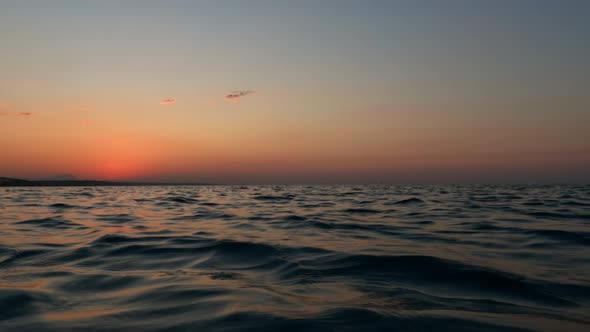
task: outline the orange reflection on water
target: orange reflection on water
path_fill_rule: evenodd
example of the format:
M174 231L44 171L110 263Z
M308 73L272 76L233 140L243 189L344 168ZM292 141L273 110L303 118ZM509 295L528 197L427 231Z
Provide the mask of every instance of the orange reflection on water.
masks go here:
M81 311L59 312L48 313L43 316L49 320L75 320L92 318L120 313L123 310L107 309L93 309L95 310Z
M20 283L11 281L7 283L1 281L4 280L0 278L0 289L4 288L25 289L36 290L40 290L45 289L45 288L47 284L47 280L39 280L31 282L24 282Z

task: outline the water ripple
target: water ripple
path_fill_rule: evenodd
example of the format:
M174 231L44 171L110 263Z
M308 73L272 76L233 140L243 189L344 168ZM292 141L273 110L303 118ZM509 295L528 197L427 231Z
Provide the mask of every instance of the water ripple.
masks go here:
M0 253L0 331L75 331L80 330L137 331L187 331L300 330L323 331L588 331L590 323L590 186L163 186L159 187L33 188L0 188L0 206L2 213Z

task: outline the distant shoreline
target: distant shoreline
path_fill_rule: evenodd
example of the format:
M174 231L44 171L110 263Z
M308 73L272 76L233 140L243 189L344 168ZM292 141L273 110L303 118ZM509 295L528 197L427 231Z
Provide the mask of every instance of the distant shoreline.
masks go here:
M0 177L0 187L70 187L93 186L192 186L212 185L205 183L174 183L152 182L123 182L109 181L87 180L29 180Z

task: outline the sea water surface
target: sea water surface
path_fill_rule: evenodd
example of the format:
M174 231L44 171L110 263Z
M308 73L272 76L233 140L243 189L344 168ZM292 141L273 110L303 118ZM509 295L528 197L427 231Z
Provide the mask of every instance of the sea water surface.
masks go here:
M590 331L590 186L155 186L151 187L60 187L0 188L0 331L459 331Z

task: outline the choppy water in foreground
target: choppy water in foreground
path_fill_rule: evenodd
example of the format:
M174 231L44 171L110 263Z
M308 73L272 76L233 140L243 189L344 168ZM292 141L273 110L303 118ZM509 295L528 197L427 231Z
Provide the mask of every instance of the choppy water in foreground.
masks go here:
M450 186L446 187L348 186L215 186L187 187L0 188L0 331L58 331L81 330L135 331L195 331L281 330L362 331L590 331L590 186Z

